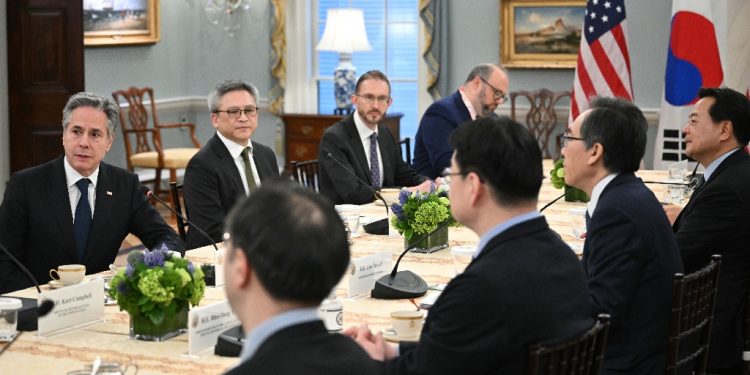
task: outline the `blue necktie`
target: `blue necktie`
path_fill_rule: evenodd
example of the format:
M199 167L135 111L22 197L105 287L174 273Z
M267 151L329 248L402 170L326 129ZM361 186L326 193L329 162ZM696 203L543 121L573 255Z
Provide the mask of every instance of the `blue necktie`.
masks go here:
M379 189L381 186L379 164L377 151L378 147L377 140L377 133L372 133L370 136L370 156L371 178L372 184L371 186L375 189Z
M88 238L92 221L91 209L88 197L88 186L90 181L87 177L75 182L81 194L75 211L74 226L74 230L78 259L82 262L85 252Z

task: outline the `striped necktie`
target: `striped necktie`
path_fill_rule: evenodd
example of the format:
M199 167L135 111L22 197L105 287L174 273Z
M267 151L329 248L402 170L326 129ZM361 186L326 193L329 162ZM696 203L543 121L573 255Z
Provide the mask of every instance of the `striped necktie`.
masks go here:
M370 159L371 179L372 183L371 185L374 189L378 189L381 187L380 174L377 149L378 149L377 133L373 132L370 136Z

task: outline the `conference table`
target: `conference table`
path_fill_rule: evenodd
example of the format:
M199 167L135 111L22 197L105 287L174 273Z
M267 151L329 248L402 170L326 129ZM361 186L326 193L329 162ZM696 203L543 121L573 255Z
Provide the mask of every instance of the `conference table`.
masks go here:
M52 337L39 337L36 332L23 332L12 344L0 342L0 372L27 374L64 374L91 364L97 356L106 362L118 362L124 368L126 364L136 364L140 374L218 374L235 365L239 359L214 356L212 349L188 357L188 338L184 334L163 342L136 341L129 338L129 316L114 305L105 307L104 322ZM411 300L375 300L366 295L348 297L348 271L334 291L343 305L344 327L366 322L376 331L389 329L390 312L400 310L415 310L415 306ZM450 246L475 245L478 240L477 235L465 227L449 229L449 247L430 254L410 253L403 258L399 269L412 271L424 278L430 287L448 283L455 274ZM584 242L574 234L583 230L585 203L565 201L561 199L543 212L552 228L580 255ZM394 263L404 248L403 237L365 234L360 228L360 233L352 238L351 254L353 259L383 252L390 252ZM199 264L215 262L215 252L210 246L186 252L186 257ZM545 178L539 200L539 208L561 195L561 190L554 189L549 182L549 178ZM223 287L208 287L200 305L204 306L226 299ZM376 219L385 217L385 207L373 204L361 206L363 219ZM641 171L637 174L645 180L656 181L665 179L667 171ZM660 200L664 198L667 189L665 185L649 185ZM13 295L36 298L36 289L29 288ZM106 271L86 278L110 276L112 272ZM545 161L545 177L551 168L551 161Z

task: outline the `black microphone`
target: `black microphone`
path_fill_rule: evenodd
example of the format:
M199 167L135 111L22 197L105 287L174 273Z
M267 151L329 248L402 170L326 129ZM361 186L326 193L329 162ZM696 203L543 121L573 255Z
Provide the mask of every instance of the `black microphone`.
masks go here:
M203 230L178 212L163 200L156 195L150 190L146 190L146 196L150 198L154 198L156 200L185 222L191 227L195 229L209 240L217 252L219 250L215 241Z
M563 193L563 194L551 201L544 206L539 210L540 213L562 198L567 194L565 193Z
M37 300L28 298L18 297L9 297L18 299L22 301L22 307L19 311L18 316L18 329L22 331L33 331L37 330L38 318L45 316L53 309L54 305L53 301L44 298L38 306ZM0 248L26 275L34 284L39 294L41 294L41 290L38 282L30 271L14 256L0 243Z
M377 280L371 294L371 298L384 299L395 299L414 298L423 296L426 292L428 287L425 281L420 277L411 271L398 271L398 267L404 255L414 248L421 242L439 230L449 225L451 221L446 221L433 230L414 241L412 245L407 247L400 255L390 274L384 276Z

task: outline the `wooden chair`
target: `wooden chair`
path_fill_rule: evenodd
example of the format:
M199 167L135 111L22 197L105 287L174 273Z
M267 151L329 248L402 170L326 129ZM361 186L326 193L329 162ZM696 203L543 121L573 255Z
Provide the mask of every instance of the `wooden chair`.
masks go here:
M669 339L667 349L667 359L666 374L705 374L709 348L710 333L721 262L721 255L713 255L709 264L703 268L688 275L675 274L673 281L672 304Z
M528 375L540 375L544 374L555 375L594 375L600 373L610 320L610 315L600 313L594 326L580 336L570 341L552 346L533 345L529 348Z
M173 201L174 209L184 217L189 218L185 209L184 211L182 205L183 199L183 185L181 184L178 185L176 181L169 181L170 188L172 201ZM174 215L176 219L177 229L180 237L184 242L186 239L186 231L189 225L188 223L183 220L180 216Z
M525 124L529 130L534 136L538 142L544 158L558 158L561 146L558 138L555 146L555 156L550 151L550 139L551 135L559 123L565 123L567 119L558 119L555 107L563 98L570 98L571 92L556 92L546 89L540 89L535 91L515 91L510 93L511 111L511 118L515 120ZM516 102L519 97L525 97L529 103L530 107L525 117L525 121L519 121L516 114Z
M118 103L126 102L129 107L120 109L120 120L126 152L127 168L132 172L135 167L151 169L155 169L154 194L160 195L162 191L160 186L162 169L168 169L170 174L170 181L176 181L176 170L186 168L188 162L199 150L201 146L195 135L195 125L190 123L175 123L165 124L158 121L155 102L152 88L148 87L141 88L131 87L126 90L113 91L112 95ZM161 129L175 129L178 128L185 128L189 129L193 147L185 148L164 148L161 133ZM147 109L143 99L147 96L150 106L150 113ZM131 137L135 139L131 143ZM149 122L149 112L151 117Z
M407 165L411 166L412 159L411 154L410 137L407 137L403 138L398 142L399 146L399 151L403 160L404 160Z
M292 171L294 180L298 182L302 185L319 193L318 178L318 162L316 158L315 160L301 161L292 161Z

